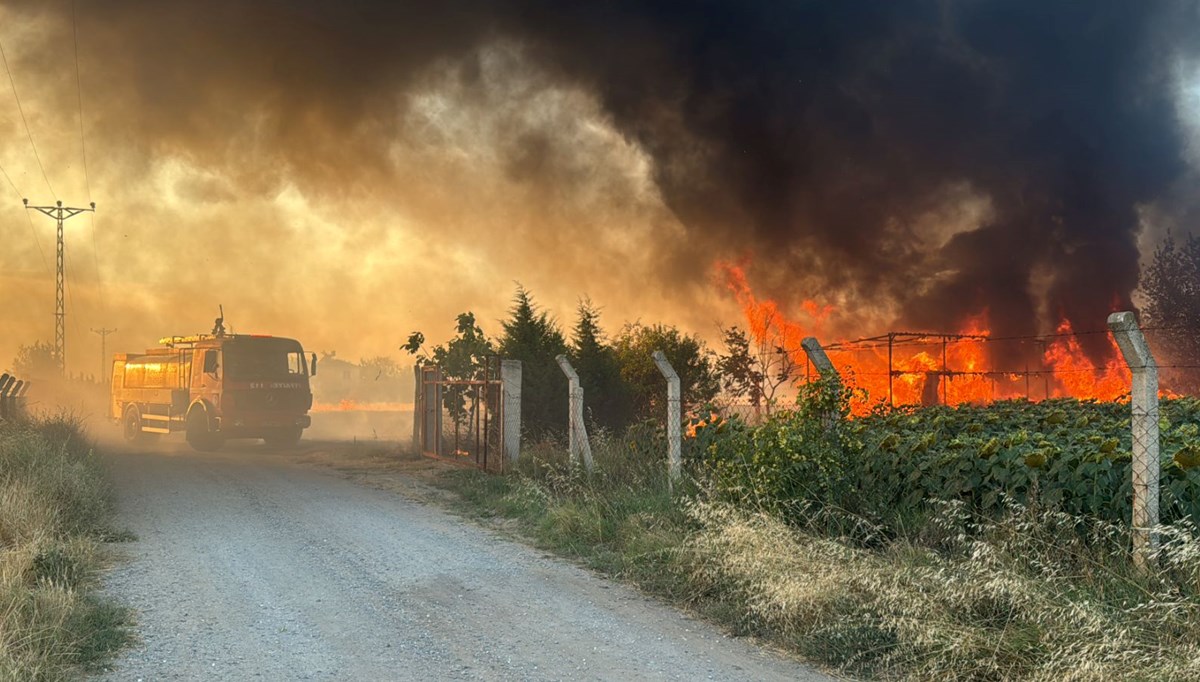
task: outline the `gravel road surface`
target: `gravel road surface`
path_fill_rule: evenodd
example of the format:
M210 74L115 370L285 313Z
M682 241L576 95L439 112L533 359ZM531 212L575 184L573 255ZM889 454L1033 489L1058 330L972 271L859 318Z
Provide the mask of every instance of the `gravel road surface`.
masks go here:
M129 557L107 576L106 591L137 609L139 645L122 654L104 680L336 680L540 679L825 680L819 673L735 639L640 594L402 494L363 486L258 447L203 455L166 443L144 451L110 448L111 469L118 488L121 523L138 536L137 541L116 546Z

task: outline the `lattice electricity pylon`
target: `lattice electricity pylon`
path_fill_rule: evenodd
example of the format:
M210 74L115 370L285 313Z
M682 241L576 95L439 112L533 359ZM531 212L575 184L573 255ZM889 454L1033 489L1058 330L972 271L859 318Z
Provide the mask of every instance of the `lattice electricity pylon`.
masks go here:
M56 273L55 343L54 348L56 363L61 374L65 374L65 315L64 292L64 236L63 225L64 221L81 213L95 211L95 202L90 202L90 208L64 207L61 200L56 202L56 206L30 206L27 198L22 200L26 208L36 210L56 220L57 228Z

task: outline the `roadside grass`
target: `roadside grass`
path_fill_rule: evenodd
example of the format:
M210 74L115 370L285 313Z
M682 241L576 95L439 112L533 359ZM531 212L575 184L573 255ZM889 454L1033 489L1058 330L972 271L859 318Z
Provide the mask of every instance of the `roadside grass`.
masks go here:
M21 421L0 421L0 680L68 680L99 667L131 638L129 611L94 592L104 557L102 541L120 538L110 529L112 498L101 467L77 419L64 414Z
M687 565L681 561L680 549L693 530L687 511L673 500L666 484L666 467L629 455L618 439L602 434L593 440L595 470L590 476L579 467L569 465L564 446L550 441L533 445L523 452L516 471L499 477L472 469L445 470L434 483L457 494L460 506L468 513L485 518L513 519L521 532L540 547L578 561L650 592L677 599L687 599Z
M694 482L672 497L665 484L665 465L635 456L613 437L594 440L596 471L590 476L568 464L561 444L541 444L524 451L517 471L499 477L468 470L446 472L437 482L456 493L467 513L511 519L533 543L668 599L742 635L751 635L840 673L869 679L1022 680L1200 680L1200 546L1195 528L1186 522L1166 530L1155 573L1139 575L1128 561L1128 530L1117 524L1011 503L1006 514L982 518L953 502L931 502L901 528L874 529L866 519L830 508L793 508L785 515L717 501Z

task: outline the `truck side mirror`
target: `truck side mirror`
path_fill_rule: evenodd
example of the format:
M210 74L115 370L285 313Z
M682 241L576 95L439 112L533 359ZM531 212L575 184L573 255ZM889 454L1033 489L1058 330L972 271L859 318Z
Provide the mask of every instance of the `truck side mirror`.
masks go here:
M311 369L310 376L316 376L317 372L317 357L315 352L311 354Z
M204 372L208 374L216 374L218 367L218 355L216 350L209 349L205 351L204 362Z

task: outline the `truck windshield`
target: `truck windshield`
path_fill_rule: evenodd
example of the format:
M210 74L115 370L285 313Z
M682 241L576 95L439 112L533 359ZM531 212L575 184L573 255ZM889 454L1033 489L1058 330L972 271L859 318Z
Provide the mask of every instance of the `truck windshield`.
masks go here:
M228 378L236 380L286 379L307 376L308 370L302 350L296 342L280 339L262 339L239 343L228 343L225 348L225 366Z

